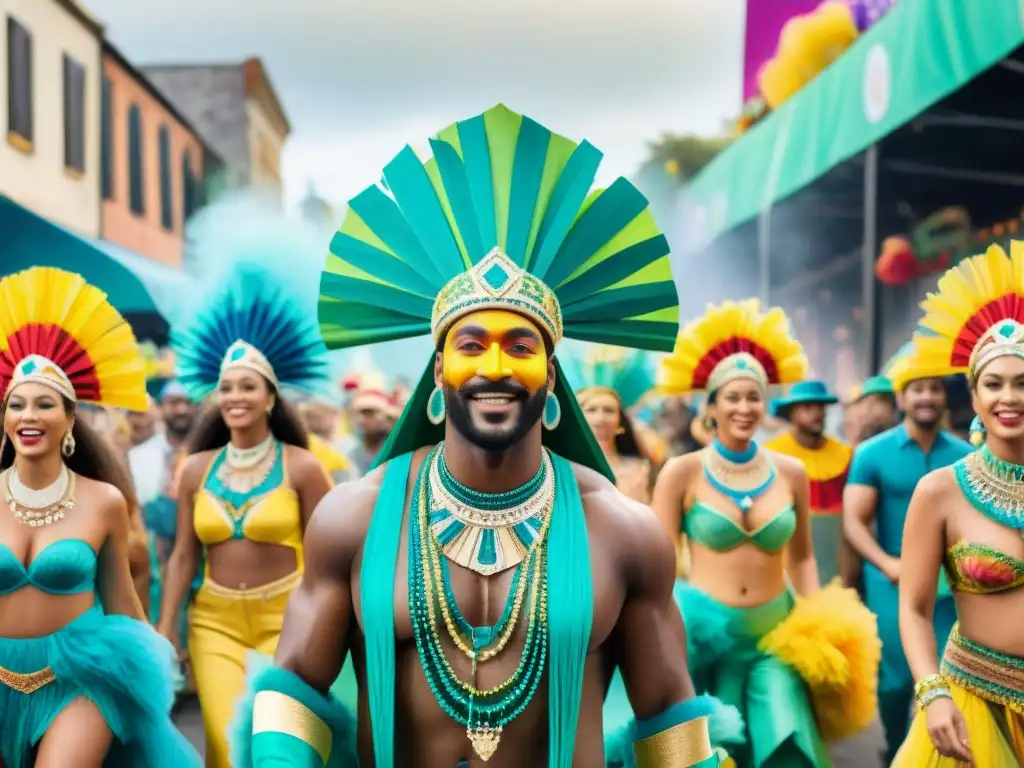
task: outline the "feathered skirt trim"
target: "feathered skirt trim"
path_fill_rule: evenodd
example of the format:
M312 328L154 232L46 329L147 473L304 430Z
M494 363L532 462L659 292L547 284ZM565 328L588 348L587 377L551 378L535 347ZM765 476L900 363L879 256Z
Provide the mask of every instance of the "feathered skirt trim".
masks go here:
M75 699L85 698L97 705L115 740L103 766L121 768L187 768L201 765L201 758L169 719L173 698L172 672L175 659L174 648L147 624L120 615L104 615L98 604L60 630L47 636L32 638L0 638L0 668L19 675L29 675L50 668L54 679L28 694L0 681L0 757L7 768L30 766L34 749L58 714Z

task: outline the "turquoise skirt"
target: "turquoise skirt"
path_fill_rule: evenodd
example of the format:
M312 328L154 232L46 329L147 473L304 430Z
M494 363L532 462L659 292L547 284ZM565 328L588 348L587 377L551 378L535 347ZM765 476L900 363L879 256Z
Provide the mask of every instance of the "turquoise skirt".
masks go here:
M32 693L23 693L0 683L0 752L5 768L26 768L31 765L34 749L57 715L72 701L83 696L96 704L116 739L103 765L112 768L199 768L202 759L169 719L173 696L172 679L173 649L148 625L128 617L104 614L98 604L54 634L33 638L0 638L0 667L17 674L29 674L50 668L55 679Z

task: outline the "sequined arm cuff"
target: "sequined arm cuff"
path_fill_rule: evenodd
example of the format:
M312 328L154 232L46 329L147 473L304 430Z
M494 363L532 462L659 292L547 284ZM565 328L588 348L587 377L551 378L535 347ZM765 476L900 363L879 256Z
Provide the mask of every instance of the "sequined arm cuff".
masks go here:
M263 734L279 734L292 737L305 743L315 751L325 766L332 750L333 735L330 727L306 706L295 699L277 691L263 690L256 694L253 709L253 737Z
M675 725L646 738L634 742L633 747L637 768L704 768L719 765L718 753L711 747L707 716L702 716L688 721Z

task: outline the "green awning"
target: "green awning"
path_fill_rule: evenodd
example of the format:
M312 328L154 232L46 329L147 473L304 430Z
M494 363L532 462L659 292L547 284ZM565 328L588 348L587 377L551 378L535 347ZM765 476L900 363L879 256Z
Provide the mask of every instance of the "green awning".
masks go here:
M1024 0L900 0L879 23L865 33L842 57L766 119L720 154L687 188L685 196L686 251L699 250L723 233L756 217L762 211L807 186L834 167L860 153L1000 61L1024 43Z
M121 313L157 313L170 323L173 319L176 301L179 306L182 297L187 295L191 282L183 272L151 261L108 242L100 240L93 241L75 234L0 195L0 276L14 273L34 266L53 266L75 272L107 293L109 300Z

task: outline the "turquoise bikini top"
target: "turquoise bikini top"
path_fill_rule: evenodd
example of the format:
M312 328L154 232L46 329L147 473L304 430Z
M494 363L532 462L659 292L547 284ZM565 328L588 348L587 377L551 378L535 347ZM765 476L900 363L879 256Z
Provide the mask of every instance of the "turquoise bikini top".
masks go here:
M789 541L796 528L796 512L793 505L789 504L781 509L770 519L754 531L746 531L736 521L714 508L700 501L696 501L684 516L683 530L690 539L714 551L724 552L746 543L751 543L763 551L772 553L780 551Z
M79 539L62 539L49 544L38 553L27 568L8 546L0 544L0 596L9 595L29 585L47 593L57 595L70 595L94 590L97 570L97 554L87 542Z

